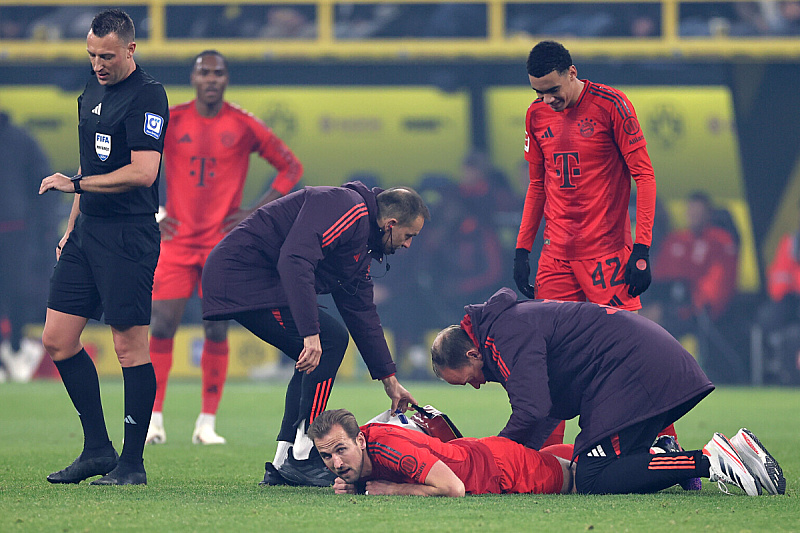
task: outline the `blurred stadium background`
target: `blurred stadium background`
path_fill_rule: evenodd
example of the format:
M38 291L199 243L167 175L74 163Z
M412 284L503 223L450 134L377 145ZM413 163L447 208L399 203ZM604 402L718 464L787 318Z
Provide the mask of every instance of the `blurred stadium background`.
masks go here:
M796 295L787 297L779 325L769 316L766 273L782 235L797 231L800 218L800 101L800 1L640 0L636 1L400 0L394 2L318 0L297 1L131 0L112 6L73 0L0 0L0 110L38 139L53 169L69 174L77 170L76 101L89 73L84 40L92 16L103 7L121 7L133 17L137 30L137 62L166 86L171 105L194 98L188 83L191 57L205 49L219 49L229 59L231 84L225 96L264 120L296 153L307 169L300 185L337 185L355 178L381 187L408 183L422 191L432 208L433 220L409 250L391 258L392 274L376 280L379 309L403 377L431 378L427 353L431 332L460 319L460 306L487 298L501 285L513 286L511 263L527 178L522 155L525 110L533 98L524 65L530 48L544 37L562 41L571 52L581 78L622 88L636 107L656 172L660 209L655 233L662 238L672 229L686 227L686 197L698 190L710 195L720 222L736 241L738 259L734 294L719 317L700 316L680 339L696 355L714 381L721 383L799 385L800 317ZM42 327L56 228L66 218L71 198L65 195L38 220L22 269L29 273L29 336L34 340ZM247 332L234 328L231 334L231 376L265 378L287 372L279 355ZM198 376L202 339L198 304L194 302L176 339L173 375ZM108 328L93 324L83 337L102 374L119 373ZM271 181L271 170L254 158L244 202L253 201ZM369 379L358 357L349 353L340 376L356 380ZM46 356L36 375L53 375ZM645 306L660 293L652 290L643 296ZM22 255L20 250L2 249L1 255ZM675 298L675 285L660 292Z

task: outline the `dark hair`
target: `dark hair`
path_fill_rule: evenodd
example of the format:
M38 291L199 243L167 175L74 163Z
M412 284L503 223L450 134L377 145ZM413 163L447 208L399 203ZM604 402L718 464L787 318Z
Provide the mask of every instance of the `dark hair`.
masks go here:
M712 209L712 202L710 196L706 193L702 191L692 191L688 197L688 201L691 201L701 203L708 209Z
M96 14L91 23L91 30L94 35L98 37L104 37L114 32L123 43L128 44L135 40L135 31L134 24L130 16L125 12L119 9L109 9Z
M228 69L228 65L226 57L218 51L213 49L209 49L201 52L195 56L192 62L192 70L196 64L198 60L206 56L215 56L220 58L223 62L226 72Z
M431 358L434 373L440 377L439 369L445 368L457 370L467 366L469 360L466 354L470 350L476 347L469 335L458 325L451 325L441 331L436 337L431 347Z
M376 198L378 209L378 218L396 218L398 225L406 225L411 223L420 216L425 220L430 220L430 214L428 209L420 195L412 189L407 187L393 187L378 194Z
M323 437L331 432L334 426L339 426L343 428L348 437L355 440L361 430L354 415L349 411L345 409L331 410L325 411L313 420L307 432L308 437L313 441Z
M560 43L553 41L542 41L533 47L528 57L526 65L528 75L538 78L545 76L554 70L559 74L566 72L573 64L569 51Z

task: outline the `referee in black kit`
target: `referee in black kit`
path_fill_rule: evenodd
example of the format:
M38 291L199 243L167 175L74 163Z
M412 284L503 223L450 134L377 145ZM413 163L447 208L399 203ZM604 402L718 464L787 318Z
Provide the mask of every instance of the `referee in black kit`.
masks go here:
M113 9L95 15L86 41L93 74L78 100L80 160L79 174L70 177L57 173L42 179L39 194L52 190L75 194L66 232L56 247L57 262L52 277L42 342L55 363L82 424L84 435L84 450L72 464L46 478L52 483L78 483L90 477L101 475L92 485L147 484L142 454L156 390L156 378L149 358L148 327L150 319L153 277L160 250L160 233L154 216L158 208L158 178L164 137L169 117L168 102L164 88L135 64L133 56L136 47L133 21L124 11ZM124 445L119 456L107 435L96 368L79 339L90 317L98 321L102 315L112 331L115 351L122 368L124 384Z

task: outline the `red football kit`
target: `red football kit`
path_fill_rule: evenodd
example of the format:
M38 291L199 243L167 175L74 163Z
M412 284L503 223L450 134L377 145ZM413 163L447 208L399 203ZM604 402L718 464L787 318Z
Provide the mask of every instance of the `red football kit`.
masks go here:
M708 309L715 320L724 312L734 295L736 290L738 259L738 250L731 234L721 228L709 226L700 235L696 235L689 229L674 231L667 236L654 263L653 279L657 281L684 281L688 283L694 310ZM692 309L686 309L682 312L687 319L694 313Z
M172 239L162 242L161 254L155 276L154 299L158 300L190 297L195 287L199 287L200 273L210 250L222 239L224 219L240 208L251 153L256 152L279 171L270 186L279 192L286 195L300 179L304 168L289 148L257 117L234 105L226 102L215 117L203 117L196 111L195 100L175 106L170 109L170 126L166 133L164 155L167 190L166 214L180 222Z
M779 301L789 294L800 294L800 261L798 261L798 241L795 234L787 234L782 237L772 262L767 269L767 290L770 297L773 301Z
M638 298L629 297L623 280L625 268L632 244L628 208L632 177L637 183L637 242L650 246L655 207L656 187L653 169L646 148L646 142L632 105L622 91L583 79L584 87L575 105L560 112L553 111L542 99L535 100L526 112L525 157L529 163L530 179L516 247L531 250L541 219L545 218L544 246L537 276L537 298L585 300L629 309L640 309ZM571 276L571 280L558 280L561 273Z
M530 493L543 494L559 494L563 484L563 473L558 459L552 454L531 449L503 437L461 438L445 442L418 431L387 424L368 424L361 427L367 441L367 450L373 469L370 479L383 480L399 483L409 483L424 484L430 470L438 460L446 464L464 484L467 494ZM568 446L567 457L571 457L572 446Z

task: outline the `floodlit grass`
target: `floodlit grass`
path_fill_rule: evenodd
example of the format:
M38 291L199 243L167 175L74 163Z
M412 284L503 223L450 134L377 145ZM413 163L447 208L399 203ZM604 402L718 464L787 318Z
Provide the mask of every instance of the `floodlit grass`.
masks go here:
M687 493L675 488L653 495L613 496L552 496L530 495L478 496L456 499L332 495L331 488L259 487L264 462L272 459L283 403L284 383L229 382L218 415L217 430L229 440L227 446L192 446L190 437L200 403L198 382L173 380L170 384L164 412L168 443L145 449L148 487L96 487L85 482L78 485L49 485L46 475L69 464L81 450L82 436L78 418L60 382L0 385L0 531L346 531L350 532L483 531L675 531L800 531L800 506L796 491L800 483L800 390L732 388L718 389L676 425L682 444L688 448L701 448L716 430L731 436L743 425L751 429L780 461L787 479L787 496L754 498L720 493L715 484L706 482L701 493ZM496 434L503 426L510 411L504 391L495 384L476 390L437 383L404 383L420 403L430 403L448 414L467 437ZM327 407L351 409L362 423L389 406L379 383L340 383L336 387ZM120 380L106 379L102 383L105 412L111 437L119 450L122 436L122 386ZM573 421L568 427L568 439L573 439L578 426Z

